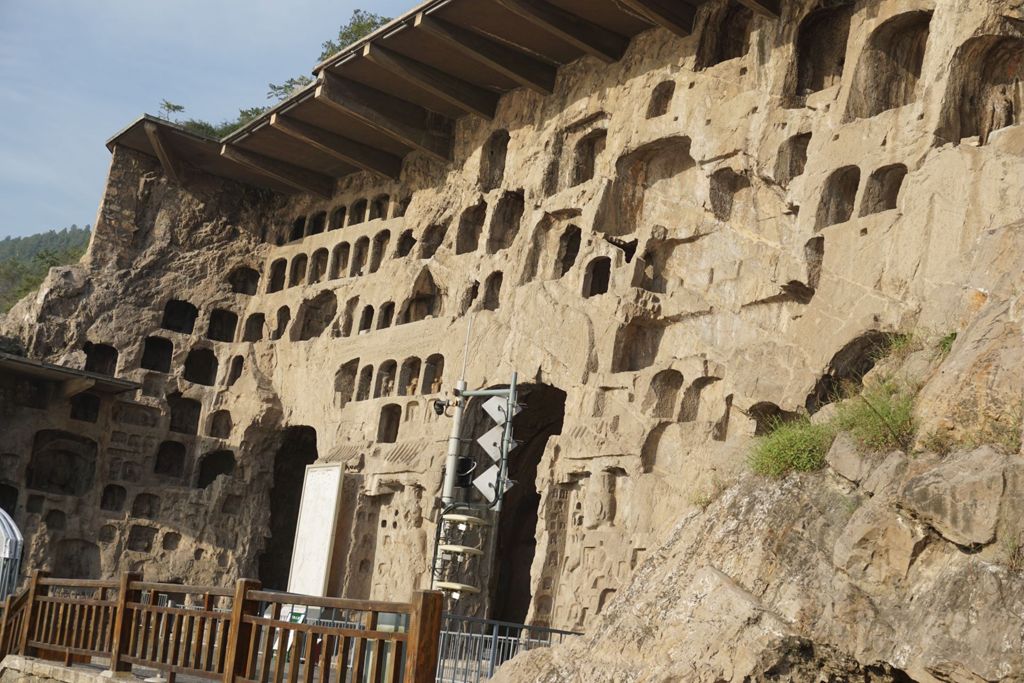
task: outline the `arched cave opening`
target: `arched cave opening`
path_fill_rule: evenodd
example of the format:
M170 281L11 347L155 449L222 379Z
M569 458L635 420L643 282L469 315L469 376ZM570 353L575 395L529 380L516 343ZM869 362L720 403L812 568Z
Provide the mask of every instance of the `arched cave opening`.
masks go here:
M316 430L308 426L291 426L284 430L281 443L274 457L273 483L270 493L270 537L263 552L258 558L258 576L264 588L274 590L286 590L288 582L297 523L306 467L316 461L318 455Z
M260 276L256 270L245 266L240 266L231 271L228 277L228 282L233 293L248 295L254 295L257 293Z
M516 483L505 495L498 525L494 559L489 588L491 600L490 618L524 624L532 602L531 567L536 552L540 497L536 480L539 465L550 437L561 433L564 420L566 393L555 387L543 384L522 384L517 387L523 409L513 420L513 435L519 446L510 454L508 478ZM483 410L484 399L474 399L467 405L464 435L474 440L468 454L475 459L481 472L491 465L491 460L474 441L477 437L493 427L494 422Z
M864 377L884 354L893 339L891 334L875 330L869 330L855 338L842 347L831 359L827 367L806 399L805 406L807 412L813 414L824 406L837 400L847 393L862 386Z
M500 186L504 177L508 147L510 140L510 135L507 130L501 129L493 132L482 149L479 176L479 183L483 191L490 191Z

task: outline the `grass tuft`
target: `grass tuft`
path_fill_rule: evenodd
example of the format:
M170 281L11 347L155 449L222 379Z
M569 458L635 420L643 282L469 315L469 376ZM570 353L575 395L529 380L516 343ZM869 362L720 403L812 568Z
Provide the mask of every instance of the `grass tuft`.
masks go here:
M839 430L848 431L860 445L873 451L884 451L898 448L908 452L914 437L915 425L912 413L914 397L890 380L883 380L864 387L862 392L839 404L836 419L836 426Z
M1024 572L1024 543L1021 542L1021 536L1009 540L1004 543L1006 554L1006 562L1008 570L1019 573Z
M956 445L952 435L948 429L935 429L922 436L919 446L926 452L932 452L942 457L949 455L954 449Z
M726 488L725 482L717 476L714 476L708 488L701 491L692 496L691 501L697 507L704 511L719 498Z
M780 477L792 471L812 471L821 468L835 435L831 426L815 424L805 417L795 420L784 422L778 421L773 424L770 432L757 440L749 459L750 468L756 473L767 476Z
M953 345L957 338L957 332L950 332L940 339L937 344L937 348L942 358L945 358L950 353Z
M878 361L889 358L893 358L899 362L904 362L911 354L924 348L922 341L918 336L912 333L891 333L886 336L884 343L875 350L874 355L875 360Z

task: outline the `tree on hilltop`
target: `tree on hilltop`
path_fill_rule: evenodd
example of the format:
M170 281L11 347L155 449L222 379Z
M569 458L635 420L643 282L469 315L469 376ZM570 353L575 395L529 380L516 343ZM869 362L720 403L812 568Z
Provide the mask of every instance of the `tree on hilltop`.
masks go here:
M209 137L219 139L224 137L267 112L271 108L259 106L241 109L237 117L224 120L217 124L202 119L176 117L185 113L186 107L163 98L159 106L160 117L195 133ZM319 62L351 45L389 22L390 18L360 9L355 9L348 22L339 28L337 38L325 41L322 45ZM267 98L276 101L283 101L296 92L310 85L314 81L310 76L303 75L291 78L279 84L269 83Z

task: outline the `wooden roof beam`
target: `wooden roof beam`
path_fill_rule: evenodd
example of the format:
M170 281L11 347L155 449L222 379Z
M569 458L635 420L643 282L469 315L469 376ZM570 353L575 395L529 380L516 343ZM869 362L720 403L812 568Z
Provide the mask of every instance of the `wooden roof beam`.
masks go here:
M475 114L487 119L493 119L496 111L499 97L496 93L468 82L384 47L371 42L363 47L362 55L374 64L407 81L469 114Z
M393 179L398 179L402 168L402 159L392 154L290 117L284 117L277 113L273 113L270 120L271 127L318 150L366 171Z
M88 390L93 388L96 383L96 379L85 377L81 377L64 380L60 385L60 391L62 398L68 399Z
M332 177L314 171L243 149L239 146L225 143L221 149L221 155L225 158L248 168L262 175L300 191L319 195L325 198L331 197L336 183Z
M619 0L621 4L635 12L647 20L680 36L685 37L692 33L696 15L694 7L678 0Z
M316 99L407 146L412 147L442 161L450 161L452 144L451 132L452 126L450 119L445 119L445 133L427 127L431 114L418 105L324 70L321 74L321 80L315 91Z
M551 94L554 88L557 71L555 67L502 43L494 41L478 33L421 12L415 17L414 26L430 34L466 57L506 77L522 86L543 94Z
M496 1L510 11L587 54L607 63L615 62L622 57L628 45L628 38L584 19L544 0L498 0Z
M778 19L781 15L781 4L780 0L735 0L760 15L773 19Z
M143 125L144 131L151 145L167 179L181 187L184 183L184 173L183 168L176 156L172 151L169 142L157 123L150 121L145 121Z

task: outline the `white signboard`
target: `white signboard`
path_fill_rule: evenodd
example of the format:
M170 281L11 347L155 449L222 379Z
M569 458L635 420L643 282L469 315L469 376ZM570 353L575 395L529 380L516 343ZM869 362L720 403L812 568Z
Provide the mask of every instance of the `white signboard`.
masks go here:
M501 446L504 435L504 425L497 425L480 437L477 441L482 448L491 458L495 462L499 462L501 455Z
M497 489L497 481L500 471L499 466L495 465L487 470L479 477L473 481L473 485L481 492L488 501L493 503ZM504 481L504 491L507 492L514 484L506 478Z
M341 496L343 477L343 465L339 464L307 465L296 529L288 583L288 592L324 597L328 588Z

